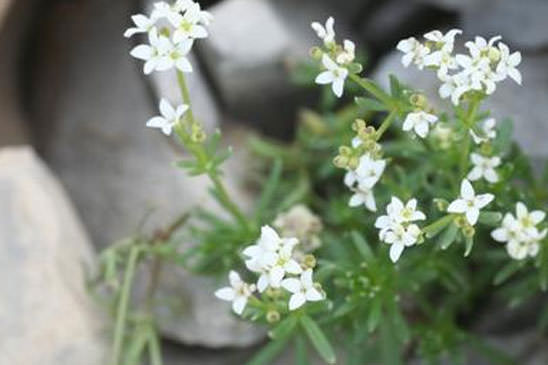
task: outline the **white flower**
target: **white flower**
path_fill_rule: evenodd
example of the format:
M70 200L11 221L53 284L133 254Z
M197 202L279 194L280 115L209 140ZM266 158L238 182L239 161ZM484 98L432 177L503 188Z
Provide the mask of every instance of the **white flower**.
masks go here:
M516 219L511 213L507 213L504 218L500 227L492 231L491 235L493 239L499 242L506 242L506 249L510 257L517 260L525 259L528 256L533 257L537 255L539 251L539 241L545 238L548 231L545 229L540 233L536 225L543 221L546 215L545 212L538 210L529 212L526 206L519 201L516 205Z
M287 273L292 274L300 274L302 270L299 264L292 258L294 246L300 242L295 238L288 239L286 238L282 240L280 248L277 252L277 259L275 263L260 275L257 284L259 291L262 292L269 286L276 288L280 287L281 282Z
M229 276L230 287L225 287L220 289L215 292L215 296L223 300L232 302L232 309L236 314L241 315L243 312L247 303L248 299L252 294L255 290L255 285L246 283L242 281L238 273L234 271L230 271Z
M165 99L161 99L159 106L161 116L154 117L147 121L146 126L152 128L157 128L162 130L165 135L171 135L173 128L180 120L183 115L188 109L188 105L183 104L175 108Z
M334 23L334 17L329 17L325 23L325 27L321 24L317 22L313 22L311 25L312 28L316 33L319 38L322 39L325 45L328 45L334 42L335 38Z
M165 1L162 1L154 3L154 8L151 17L155 19L161 19L165 18L167 19L178 13L183 10L179 6L179 2L175 2L174 4L169 4Z
M461 186L460 197L452 202L450 204L447 210L450 213L464 214L470 225L475 225L479 217L480 210L490 203L494 199L494 195L488 193L484 194L476 195L472 186L467 179L463 179Z
M451 97L451 101L455 106L459 105L460 99L462 95L473 88L472 83L470 79L466 74L461 72L461 73L453 75L439 75L442 82L442 84L439 89L439 94L441 98L446 98Z
M422 44L413 37L411 37L400 41L397 45L398 50L404 53L404 55L402 58L402 63L406 68L413 62L419 69L423 69L425 65L424 60L425 56L430 53L430 49Z
M533 229L538 224L544 220L546 216L546 213L540 210L534 210L536 211L529 212L526 206L521 202L516 203L516 214L517 220L523 229L528 233L536 233Z
M487 157L476 153L471 153L470 158L474 166L467 176L470 181L476 181L482 178L491 183L495 183L499 181L499 178L495 168L499 166L501 162L501 158L497 156L491 157Z
M192 72L193 68L187 56L191 49L193 44L193 39L184 39L171 48L169 55L169 59L172 64L170 68L174 66L182 72Z
M393 196L390 203L386 207L389 218L398 223L406 223L421 220L427 219L424 213L416 209L417 205L417 199L411 199L404 205L402 201L398 197Z
M289 301L289 310L294 310L304 305L307 301L311 302L324 300L323 294L316 288L312 280L312 270L308 269L301 274L300 279L294 278L290 278L282 280L281 286L292 294Z
M515 52L511 54L508 46L501 42L498 45L500 52L500 56L501 58L497 66L496 70L500 77L504 79L507 76L511 77L515 82L521 85L522 81L522 77L520 71L516 68L521 62L521 56L520 52Z
M269 226L263 226L261 229L261 234L255 245L248 246L243 250L243 254L249 258L244 262L249 270L255 272L264 272L269 269L277 262L278 258L277 252L282 244L282 240L276 232L276 231Z
M484 135L478 136L471 128L470 133L473 139L476 144L480 144L496 138L497 133L495 129L496 124L496 120L494 118L490 118L485 120L480 128Z
M367 187L359 184L356 188L352 188L354 193L350 199L348 205L351 207L357 207L363 205L370 211L374 212L377 210L376 205L375 199L372 188Z
M147 33L151 31L154 27L156 23L156 19L153 17L148 17L144 15L140 14L135 14L131 18L134 23L136 27L132 27L127 29L124 34L124 37L128 38L136 34L141 33Z
M332 84L332 89L334 93L337 97L341 97L343 93L344 83L348 75L348 70L345 68L340 66L331 59L328 55L324 54L322 57L322 63L326 70L321 73L316 77L315 82L321 85Z
M380 159L376 160L371 158L370 154L366 154L361 156L359 162L358 167L356 168L354 177L355 177L358 183L363 188L372 188L379 180L383 173L386 166L386 160ZM352 175L348 179L349 183L350 182Z
M145 61L144 68L144 73L149 74L153 71L165 71L172 67L173 64L169 57L169 55L173 47L169 39L163 36L159 36L156 28L153 28L149 33L149 45L145 44L137 46L131 50L130 54L134 57Z
M403 131L409 131L413 130L419 137L424 138L426 137L429 131L431 125L435 124L438 120L438 117L432 114L427 113L423 111L408 113L402 127Z
M455 38L457 35L462 34L462 30L458 29L451 29L445 34L438 30L434 30L423 35L428 40L433 42L442 49L450 53L453 51Z
M352 41L348 40L344 40L344 42L343 51L338 55L336 59L337 63L342 64L348 64L354 61L355 57L355 45Z
M208 35L206 28L199 23L202 22L203 16L200 6L197 2L188 7L184 15L177 13L172 15L169 20L176 29L173 35L173 42L177 43L182 41L183 39L192 38L190 39L206 38Z

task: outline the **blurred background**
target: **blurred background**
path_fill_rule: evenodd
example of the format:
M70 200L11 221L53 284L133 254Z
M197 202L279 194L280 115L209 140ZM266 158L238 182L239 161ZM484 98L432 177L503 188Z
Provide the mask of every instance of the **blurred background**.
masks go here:
M148 11L154 0L0 0L0 278L0 364L102 364L109 345L108 321L96 307L86 291L83 267L92 265L98 250L137 231L150 232L169 223L181 212L197 204L217 209L207 194L205 179L186 177L171 165L184 153L166 137L143 126L146 120L155 114L160 95L178 103L178 91L173 73L161 73L145 79L140 63L129 57L129 50L139 42L138 38L127 40L121 35L130 24L130 15ZM548 155L548 0L203 0L199 3L216 17L207 39L198 42L191 59L196 68L189 81L195 112L210 132L221 126L227 143L235 147L235 153L225 168L229 189L245 207L254 197L245 184L247 154L244 147L247 137L256 133L283 140L290 140L301 107L319 109L339 106L317 87L311 87L305 65L309 48L318 43L309 23L335 16L338 39L349 38L355 42L367 75L386 85L389 72L436 99L437 83L433 77L400 66L400 55L393 51L398 40L431 30L458 27L464 30L463 39L501 35L511 48L522 52L523 88L505 83L489 102L497 118L510 117L515 120L515 136L522 147L540 161ZM242 364L265 339L261 332L236 321L228 312L228 306L212 297L216 283L175 270L163 274L162 290L176 294L182 314L176 317L161 313L167 364ZM495 339L523 354L524 363L534 363L534 344L528 343L526 329L513 323L511 334Z

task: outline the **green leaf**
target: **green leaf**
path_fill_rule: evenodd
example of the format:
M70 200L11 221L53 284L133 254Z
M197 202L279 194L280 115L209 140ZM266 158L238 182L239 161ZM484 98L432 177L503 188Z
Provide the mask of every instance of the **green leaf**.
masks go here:
M396 98L400 97L402 93L402 87L396 76L392 74L389 75L390 87L390 91L392 96Z
M338 307L333 313L333 317L337 318L340 317L344 316L353 310L358 305L354 302L348 301Z
M387 107L382 104L374 99L362 97L356 97L355 100L356 104L367 111L386 111Z
M300 320L301 324L303 327L310 341L317 351L320 356L329 364L335 364L336 360L336 356L334 351L331 345L327 339L325 335L315 321L306 315L303 315Z
M425 234L427 238L432 238L434 237L442 231L447 225L453 221L454 217L453 215L446 215L433 223L427 226L422 229Z
M268 333L270 338L274 340L280 340L290 336L294 331L297 325L298 321L297 317L295 315L291 315L282 321Z
M483 224L494 227L498 225L502 218L502 214L498 212L486 211L485 212L481 212L478 221Z
M307 365L309 364L307 351L306 346L306 344L302 336L303 335L297 335L295 341L295 361L296 365Z
M493 280L493 284L495 285L499 285L506 281L508 279L522 267L521 262L516 261L512 261L503 267L495 276Z
M285 339L271 341L266 345L257 353L253 357L250 361L247 362L247 365L270 365L275 358L285 349L290 337L283 338Z
M474 240L473 237L465 237L465 251L464 255L466 258L470 254L474 244Z
M443 233L440 237L439 241L438 242L439 246L442 250L446 250L455 240L457 236L459 229L457 225L453 222L452 222Z
M354 244L354 245L358 251L365 260L366 262L370 262L374 260L374 256L373 252L371 248L365 239L361 234L356 231L352 231L351 234L352 240Z
M276 190L279 184L283 165L280 158L275 159L270 172L270 175L264 187L260 197L256 212L258 221L262 221L265 212L271 204L273 200Z
M396 336L395 336L391 321L383 318L385 320L381 320L381 324L380 329L381 334L380 338L381 344L382 364L398 365L401 364L400 345L396 339L395 341Z
M371 303L371 307L367 321L367 326L368 330L370 333L374 331L377 327L380 321L382 314L382 302L380 298L379 297L375 297Z

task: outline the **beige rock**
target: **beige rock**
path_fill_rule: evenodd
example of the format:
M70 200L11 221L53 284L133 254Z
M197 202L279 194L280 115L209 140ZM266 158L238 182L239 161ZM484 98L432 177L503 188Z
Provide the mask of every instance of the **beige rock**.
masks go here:
M84 265L91 265L93 257L89 241L64 191L51 173L28 147L0 149L0 246L2 250L0 257L0 324L0 363L15 365L97 365L104 364L107 346L102 342L101 319L85 289Z

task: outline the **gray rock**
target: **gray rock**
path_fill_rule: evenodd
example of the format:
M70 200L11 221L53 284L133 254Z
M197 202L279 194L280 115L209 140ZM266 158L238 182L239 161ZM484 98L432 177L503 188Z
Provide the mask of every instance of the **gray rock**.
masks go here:
M548 92L548 75L546 71L548 64L548 55L537 54L539 55L524 54L522 63L519 67L523 76L523 86L519 86L509 79L498 85L496 91L485 104L484 108L492 111L493 116L499 120L509 117L514 121L514 132L516 140L527 153L537 158L548 158L548 145L545 141L548 137L548 125L545 120L548 112L548 106L545 99ZM411 66L406 69L400 64L401 53L395 52L386 57L372 76L384 86L388 88L388 76L391 72L413 88L424 91L435 104L449 108L447 101L441 101L437 93L439 82L433 72L427 71L422 72Z
M39 135L40 146L44 156L61 178L82 216L96 247L104 247L117 240L134 234L138 229L146 235L166 226L182 213L198 205L216 210L217 206L208 193L209 182L205 177L193 178L171 165L186 156L177 144L157 131L144 127L146 120L157 113L157 100L149 95L142 73L142 64L131 59L129 55L130 44L122 36L125 26L129 25L129 1L118 1L106 7L103 0L70 5L70 18L64 6L53 7L49 16L49 27L38 31L46 49L33 58L40 61L36 66L40 77L33 84L37 91L33 98L33 113ZM172 321L167 331L171 338L205 346L236 346L258 341L254 331L244 336L243 325L230 314L228 305L212 297L217 284L203 280L198 282L180 269L175 273L167 270L164 274L165 284L173 297L192 298L184 315L191 317ZM244 205L249 204L250 198L241 186L240 178L247 165L241 160L240 149L236 149L235 156L227 162L226 173L227 188L237 201ZM232 135L235 146L242 146L242 133L234 130L226 133L229 141ZM45 52L51 48L56 49L55 56ZM241 333L242 337L236 338L233 333Z
M4 1L0 1L0 51L2 55L0 59L0 146L27 144L30 142L30 138L21 108L20 104L19 73L20 58L23 42L35 3L33 0L24 0L16 2L9 0Z
M548 24L545 19L548 15L548 1L542 0L524 0L520 1L510 0L480 0L474 2L473 6L469 6L464 9L462 16L462 27L468 34L473 35L491 36L502 35L505 41L521 50L526 49L534 50L548 46Z
M473 5L477 0L414 0L414 2L427 4L438 7L445 10L454 11L460 11L465 9Z
M227 0L209 9L215 18L210 27L210 37L198 43L199 49L215 87L219 93L221 103L234 118L246 120L270 133L283 134L290 130L296 108L295 95L297 91L289 82L286 63L293 50L302 48L292 44L296 39L285 27L267 0ZM309 49L308 45L303 48Z
M90 243L78 218L64 191L51 173L28 147L0 149L0 242L3 252L0 258L0 275L4 278L0 283L0 344L1 362L5 364L84 365L99 365L105 363L108 346L103 342L104 334L100 325L104 323L85 288L84 266L94 265Z

